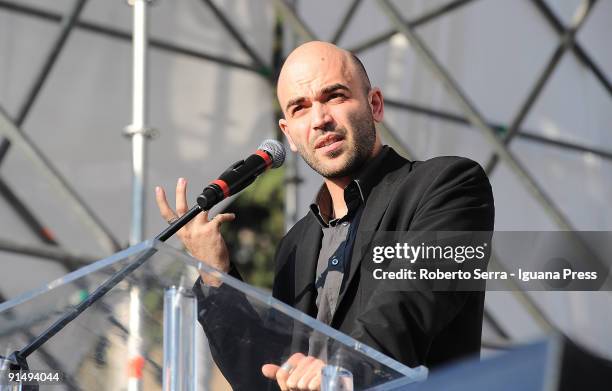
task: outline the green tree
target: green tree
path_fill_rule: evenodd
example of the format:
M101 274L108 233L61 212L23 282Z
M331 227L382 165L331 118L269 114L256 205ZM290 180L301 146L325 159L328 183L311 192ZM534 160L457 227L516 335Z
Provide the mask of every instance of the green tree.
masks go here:
M260 177L231 203L225 212L231 212L236 214L236 219L232 222L223 226L222 231L230 252L230 257L247 283L266 289L271 289L274 275L273 258L277 244L284 234L284 168L279 168L268 172Z

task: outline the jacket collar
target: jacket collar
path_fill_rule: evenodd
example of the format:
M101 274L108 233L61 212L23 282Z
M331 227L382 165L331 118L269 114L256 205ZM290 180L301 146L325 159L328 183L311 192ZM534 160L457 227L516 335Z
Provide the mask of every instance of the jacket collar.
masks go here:
M322 236L322 230L319 224L313 215L307 215L308 222L301 234L301 238L298 238L294 260L294 280L295 282L293 307L307 314L312 314L316 313L315 300L316 294L315 281L316 267Z
M401 182L399 176L406 172L399 169L410 162L405 159L396 153L393 149L389 148L389 150L380 166L375 179L370 183L375 183L371 188L358 228L357 236L353 247L349 271L344 283L346 287L340 295L334 315L332 319L332 325L336 314L338 314L345 295L349 290L350 285L360 267L362 260L366 254L374 237L373 232L378 230L383 216L387 209L391 200L396 193L396 189Z
M361 206L365 204L374 186L376 186L382 177L380 171L384 169L383 163L392 150L391 148L385 145L375 157L366 163L362 170L358 174L344 189L344 197L348 210L348 218ZM325 183L320 188L310 206L310 212L317 220L322 227L328 227L333 213L331 196Z

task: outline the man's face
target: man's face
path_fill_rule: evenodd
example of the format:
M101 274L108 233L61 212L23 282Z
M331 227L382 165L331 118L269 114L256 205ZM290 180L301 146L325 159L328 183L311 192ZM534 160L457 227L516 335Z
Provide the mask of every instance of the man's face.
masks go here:
M373 92L366 93L365 88L355 67L343 53L327 52L323 51L320 55L303 56L296 61L286 64L279 81L278 90L279 101L286 117L278 122L288 140L292 150L299 153L309 166L325 178L336 178L350 176L370 157L377 141L372 107L369 100Z

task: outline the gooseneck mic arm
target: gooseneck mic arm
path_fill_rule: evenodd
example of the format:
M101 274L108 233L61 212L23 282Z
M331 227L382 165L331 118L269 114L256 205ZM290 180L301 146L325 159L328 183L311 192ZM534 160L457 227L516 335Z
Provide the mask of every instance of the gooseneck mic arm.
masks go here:
M275 140L266 140L260 146L256 152L245 160L235 163L218 178L206 187L198 198L198 204L193 207L161 232L154 239L164 242L173 235L197 215L201 212L209 210L223 199L237 193L246 187L268 168L277 168L284 162L285 154L283 145ZM26 358L98 300L156 253L157 249L149 248L134 261L112 275L85 299L77 305L68 309L60 318L22 349L14 352L5 359L9 362L9 370L27 369L27 363Z

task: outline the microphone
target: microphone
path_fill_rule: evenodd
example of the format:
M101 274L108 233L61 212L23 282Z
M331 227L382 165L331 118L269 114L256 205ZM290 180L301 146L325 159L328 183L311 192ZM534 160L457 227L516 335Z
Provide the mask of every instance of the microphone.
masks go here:
M209 210L215 205L222 200L241 191L249 185L261 174L268 168L278 168L283 164L286 154L283 144L275 140L269 139L263 141L255 152L246 159L237 162L233 164L215 180L208 185L197 198L197 202L202 210Z
M226 170L219 178L208 185L197 199L198 205L193 207L156 236L154 240L164 242L203 210L208 210L221 200L242 190L254 181L256 177L269 168L277 168L283 164L285 157L285 151L283 146L280 142L273 140L265 140L259 147L257 151L246 159L235 163ZM117 271L92 292L88 297L77 305L68 309L56 321L37 336L22 349L14 352L8 357L0 356L0 362L5 359L9 366L19 369L28 369L26 358L68 325L68 324L130 274L142 265L153 255L157 252L157 247L150 247L137 256L135 260L130 262ZM32 389L38 389L34 385Z

